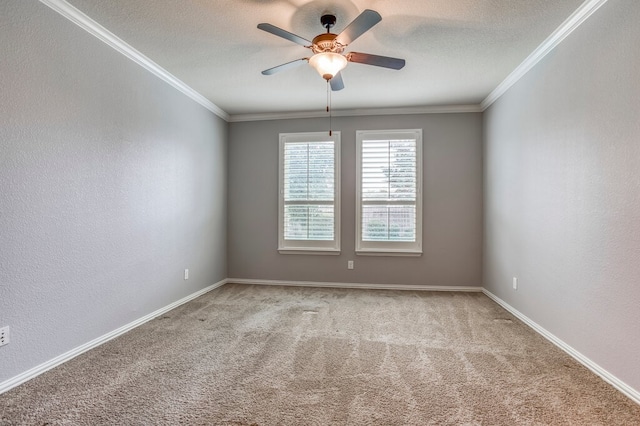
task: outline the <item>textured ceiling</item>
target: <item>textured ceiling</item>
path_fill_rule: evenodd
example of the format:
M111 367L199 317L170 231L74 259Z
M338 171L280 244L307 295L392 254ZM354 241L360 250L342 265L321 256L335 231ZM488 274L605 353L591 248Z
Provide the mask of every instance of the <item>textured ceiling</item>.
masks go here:
M257 29L257 24L267 22L309 39L324 31L318 20L324 12L336 13L338 21L332 32L338 33L364 9L374 9L382 15L382 21L350 45L347 50L404 58L407 66L399 71L352 63L342 72L346 88L333 94L333 109L395 108L478 104L582 4L583 0L249 0L67 0L71 4L200 93L229 114L279 113L322 110L326 101L326 83L312 68L306 65L270 76L263 76L260 71L289 61L310 56L308 49Z

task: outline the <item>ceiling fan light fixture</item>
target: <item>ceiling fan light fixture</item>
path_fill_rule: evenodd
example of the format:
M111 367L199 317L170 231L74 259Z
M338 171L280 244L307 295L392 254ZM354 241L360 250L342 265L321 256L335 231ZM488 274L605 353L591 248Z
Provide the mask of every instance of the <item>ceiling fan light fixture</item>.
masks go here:
M337 53L329 52L315 53L309 60L309 64L319 73L321 77L328 81L330 80L343 69L345 68L348 62L345 56Z
M397 58L354 52L343 53L346 47L363 34L368 31L382 19L379 13L370 9L366 9L344 28L340 34L335 34L330 31L336 21L336 16L328 13L321 16L321 24L326 28L326 32L318 35L310 41L273 25L266 23L259 24L257 28L307 48L313 52L313 56L292 61L261 71L265 75L270 75L293 67L302 63L307 62L318 72L320 76L328 82L332 91L338 91L344 89L341 71L351 62L398 70L405 66L405 60Z

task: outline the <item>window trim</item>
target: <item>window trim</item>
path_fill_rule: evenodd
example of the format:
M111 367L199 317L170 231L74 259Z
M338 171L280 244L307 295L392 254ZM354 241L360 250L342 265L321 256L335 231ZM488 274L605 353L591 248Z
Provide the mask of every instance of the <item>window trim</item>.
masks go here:
M422 214L423 162L423 146L422 129L400 129L396 130L356 130L356 209L355 250L357 255L380 256L422 256L422 224L423 218ZM416 242L383 241L362 241L362 149L363 141L368 139L390 139L415 139L416 145Z
M341 227L340 220L341 216L340 201L341 183L340 179L341 173L340 163L341 151L341 135L339 131L333 131L331 136L324 132L279 133L279 162L278 171L279 175L278 190L278 253L283 254L333 255L340 255ZM333 141L334 149L334 240L284 240L284 209L285 205L284 194L284 150L286 143L315 142Z

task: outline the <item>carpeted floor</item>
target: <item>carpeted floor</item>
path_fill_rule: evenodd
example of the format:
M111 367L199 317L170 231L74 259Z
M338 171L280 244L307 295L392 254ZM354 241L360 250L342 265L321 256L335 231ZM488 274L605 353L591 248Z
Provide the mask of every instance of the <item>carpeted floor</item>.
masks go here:
M141 326L0 396L0 425L156 425L161 424L232 425L640 425L640 407L587 370L480 293L448 293L247 286L228 284Z

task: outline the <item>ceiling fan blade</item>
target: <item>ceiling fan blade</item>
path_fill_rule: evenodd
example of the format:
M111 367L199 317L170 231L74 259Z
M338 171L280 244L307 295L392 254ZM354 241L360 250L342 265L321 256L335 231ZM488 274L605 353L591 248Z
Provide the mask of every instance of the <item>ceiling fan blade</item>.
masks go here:
M345 46L351 43L375 25L382 19L379 13L370 9L366 9L357 17L337 36L336 41Z
M302 58L286 63L282 64L272 68L262 71L263 76L264 75L271 75L276 73L282 71L296 67L306 62L308 62L308 58Z
M259 23L257 28L288 40L306 47L312 46L312 42L294 34L268 23Z
M345 56L347 56L348 61L352 62L365 64L388 68L397 70L402 69L405 65L405 60L403 59L375 55L355 52L351 52Z
M333 91L338 91L344 89L344 83L342 78L341 71L334 76L334 77L330 79L330 84L332 92Z

